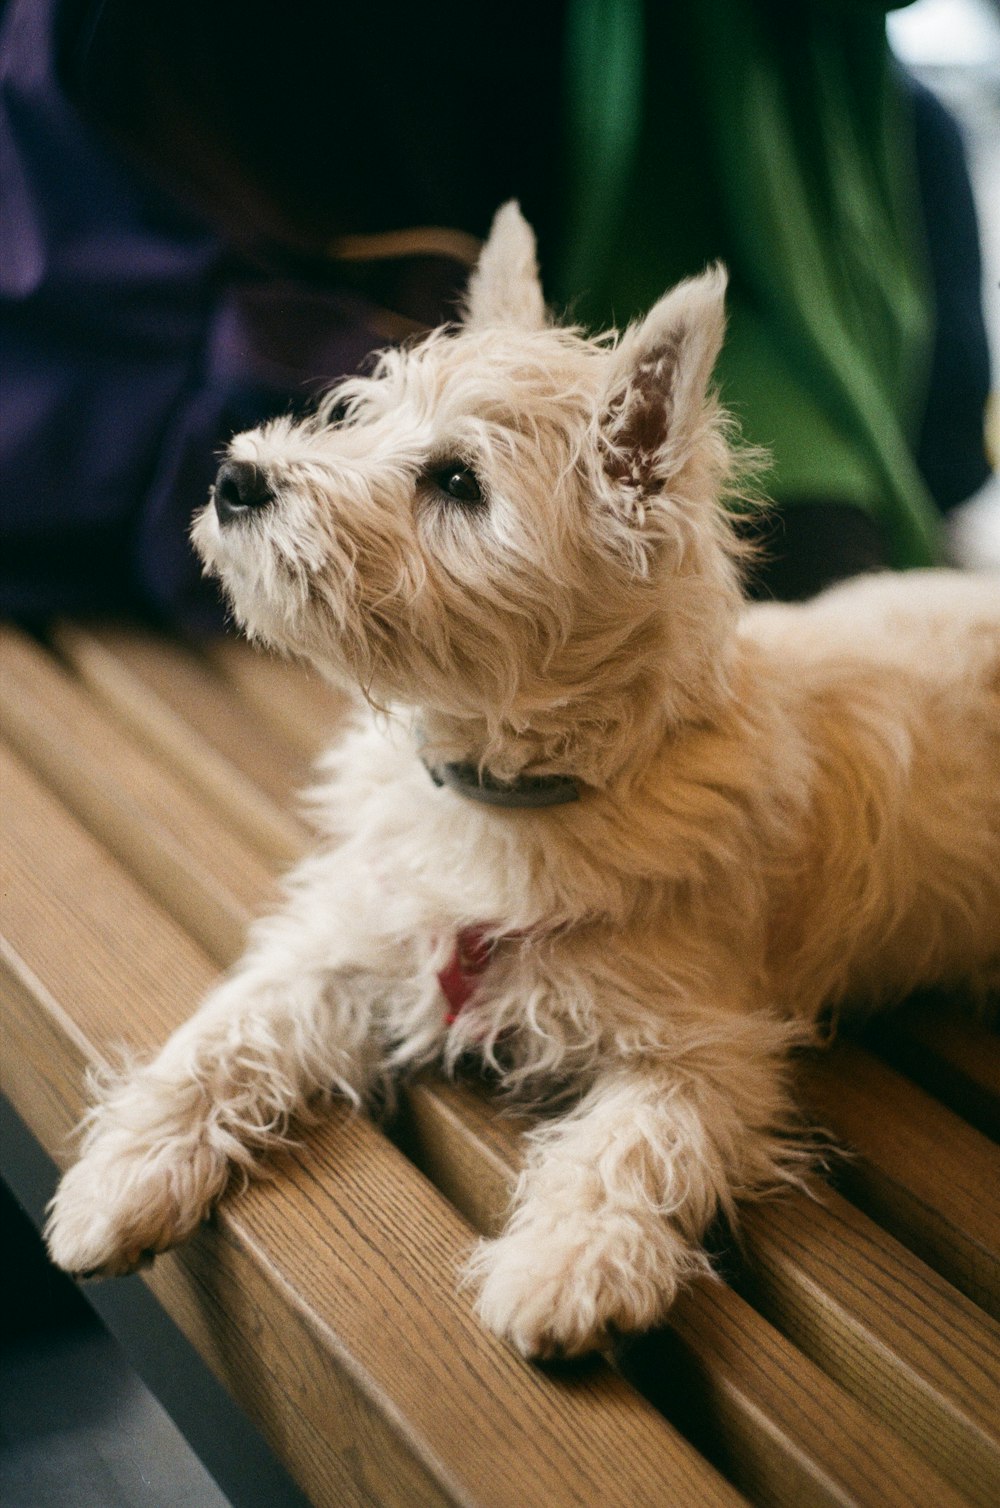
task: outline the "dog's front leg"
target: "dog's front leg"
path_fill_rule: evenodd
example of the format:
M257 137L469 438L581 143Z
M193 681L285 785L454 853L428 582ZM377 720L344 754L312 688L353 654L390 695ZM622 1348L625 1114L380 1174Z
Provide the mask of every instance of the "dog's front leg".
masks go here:
M381 1003L393 994L397 961L390 946L379 948L365 926L351 926L358 893L328 879L335 860L304 865L285 911L260 924L246 957L211 991L196 1014L173 1034L157 1057L108 1083L86 1119L80 1159L64 1176L51 1206L46 1234L53 1261L70 1272L89 1275L121 1274L187 1237L206 1215L234 1173L250 1172L261 1154L284 1139L289 1122L317 1095L338 1092L360 1103L378 1070L381 1054L378 1018Z
M500 1238L481 1243L469 1265L469 1276L479 1285L478 1310L484 1322L528 1357L575 1356L600 1346L616 1333L643 1330L663 1320L683 1280L710 1267L699 1242L718 1209L731 1211L734 1198L788 1178L796 1154L774 1132L788 1118L778 1063L765 1057L700 1074L653 1062L617 1067L600 1075L578 1107L532 1134L530 1154L516 1193L514 1213Z

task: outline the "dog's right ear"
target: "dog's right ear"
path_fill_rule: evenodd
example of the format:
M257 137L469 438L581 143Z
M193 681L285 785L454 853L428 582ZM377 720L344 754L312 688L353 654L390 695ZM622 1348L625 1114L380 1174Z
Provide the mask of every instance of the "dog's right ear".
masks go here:
M535 237L516 201L510 200L497 211L491 229L469 283L465 300L464 324L469 328L501 326L525 330L541 329L545 324L545 308L537 266Z

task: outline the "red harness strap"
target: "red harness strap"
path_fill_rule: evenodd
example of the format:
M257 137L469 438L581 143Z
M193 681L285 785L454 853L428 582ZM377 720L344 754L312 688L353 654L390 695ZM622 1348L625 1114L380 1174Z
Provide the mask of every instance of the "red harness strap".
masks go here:
M448 962L437 976L448 1006L446 1021L452 1025L473 994L479 979L485 970L500 939L490 935L487 927L479 925L461 929L457 935L454 950Z

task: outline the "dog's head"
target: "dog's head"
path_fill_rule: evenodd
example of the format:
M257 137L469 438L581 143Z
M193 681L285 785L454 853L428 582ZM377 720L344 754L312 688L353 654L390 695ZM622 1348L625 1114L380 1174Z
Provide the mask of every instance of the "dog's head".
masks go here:
M717 268L674 289L625 334L591 338L548 322L538 279L534 237L514 203L500 210L470 282L462 323L381 355L371 375L342 382L303 422L280 419L233 439L208 506L197 516L192 537L207 569L220 578L237 618L253 638L304 655L342 680L346 673L372 700L413 705L449 757L477 757L502 773L567 768L587 729L608 746L608 767L618 763L610 746L653 716L662 725L699 713L721 682L723 647L740 596L731 527L719 501L733 469L720 412L707 387L723 333L724 274Z

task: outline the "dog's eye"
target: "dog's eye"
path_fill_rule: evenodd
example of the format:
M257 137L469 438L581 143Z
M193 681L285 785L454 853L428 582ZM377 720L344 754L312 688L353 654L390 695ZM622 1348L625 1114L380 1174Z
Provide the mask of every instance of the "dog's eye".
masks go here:
M483 494L479 481L471 468L460 462L450 462L444 466L436 468L432 475L432 479L437 487L449 497L468 506L473 506L483 502Z

